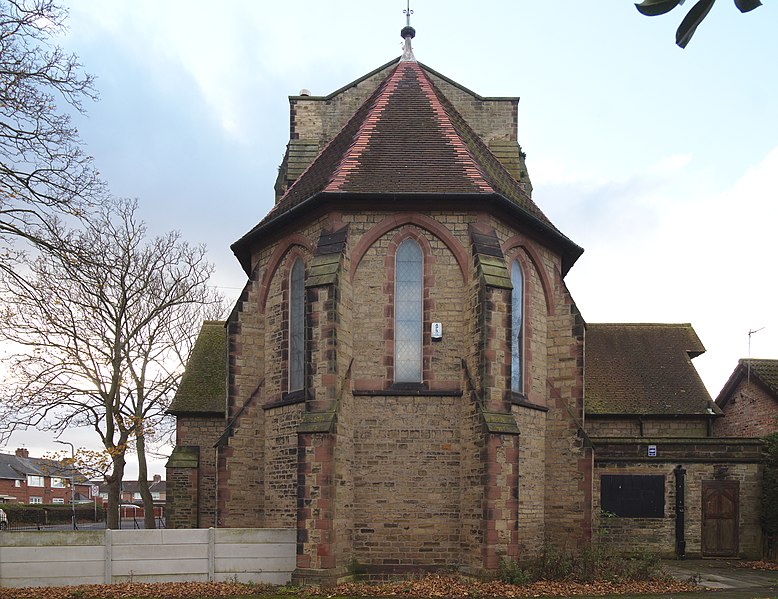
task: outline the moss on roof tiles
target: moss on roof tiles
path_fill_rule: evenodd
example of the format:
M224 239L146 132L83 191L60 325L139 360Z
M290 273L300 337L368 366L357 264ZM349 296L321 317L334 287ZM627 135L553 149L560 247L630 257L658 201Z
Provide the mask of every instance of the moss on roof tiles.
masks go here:
M748 367L750 363L750 369L752 376L756 376L759 380L775 394L778 395L778 360L758 359L743 359L738 362L743 365Z
M223 414L225 409L227 366L227 339L224 321L204 321L178 389L169 410L173 414L196 413Z
M709 415L721 411L715 406L690 359L706 351L690 324L589 324L586 331L585 360L585 384L586 412L590 415Z
M166 464L166 468L197 468L199 464L199 447L194 447L176 446L173 450Z

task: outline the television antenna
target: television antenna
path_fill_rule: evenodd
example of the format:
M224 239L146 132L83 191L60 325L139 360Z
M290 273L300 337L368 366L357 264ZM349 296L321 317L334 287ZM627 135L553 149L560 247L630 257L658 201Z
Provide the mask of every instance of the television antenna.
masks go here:
M750 384L750 377L751 355L751 339L752 335L764 329L764 326L757 329L750 329L748 332L748 349L747 372L747 384L751 385Z

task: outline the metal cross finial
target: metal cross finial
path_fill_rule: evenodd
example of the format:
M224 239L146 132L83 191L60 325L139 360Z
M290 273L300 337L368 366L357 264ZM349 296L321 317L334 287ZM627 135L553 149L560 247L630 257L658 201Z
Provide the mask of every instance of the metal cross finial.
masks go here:
M415 37L415 30L410 24L410 16L414 11L410 9L410 0L407 0L407 8L403 11L406 16L406 26L401 30L400 34L404 41L403 54L400 61L411 61L415 62L411 46L411 39Z

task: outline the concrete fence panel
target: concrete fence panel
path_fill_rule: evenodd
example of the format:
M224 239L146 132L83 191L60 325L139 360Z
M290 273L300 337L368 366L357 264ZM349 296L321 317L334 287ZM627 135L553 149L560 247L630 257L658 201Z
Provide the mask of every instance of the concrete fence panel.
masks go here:
M7 587L46 586L64 586L82 584L100 584L105 581L104 570L105 556L104 531L95 531L75 532L71 531L53 532L7 532L0 532L0 585Z
M0 587L59 586L128 582L183 582L232 581L280 584L288 583L295 566L296 533L294 529L211 529L163 530L117 530L78 532L0 532Z
M211 529L215 537L214 566L215 580L220 582L236 580L240 582L250 582L251 574L257 564L261 564L261 581L273 584L284 584L290 581L291 573L295 568L296 558L296 531L285 529L264 529L263 543L252 543L250 537L246 533L254 529Z

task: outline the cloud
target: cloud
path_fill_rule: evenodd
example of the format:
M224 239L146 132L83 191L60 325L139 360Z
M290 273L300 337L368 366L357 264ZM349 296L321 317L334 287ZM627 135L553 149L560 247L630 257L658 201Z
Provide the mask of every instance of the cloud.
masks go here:
M778 146L727 187L716 187L717 177L710 178L690 193L690 181L701 180L702 172L689 176L690 158L670 157L649 168L650 178L634 177L631 188L622 181L599 183L595 189L588 183L566 185L566 192L579 198L578 213L590 207L597 211L597 217L582 219L583 226L568 218L572 230L562 229L587 250L568 276L568 284L586 319L592 322L691 322L709 352L694 361L714 398L740 358L748 356L748 330L766 327L752 338L752 357L778 358L778 319L775 308L778 286L775 270L774 232L778 219ZM684 186L677 187L679 173L684 173ZM630 205L622 212L617 209L622 201ZM635 223L642 215L649 220ZM609 213L602 215L604 205Z

